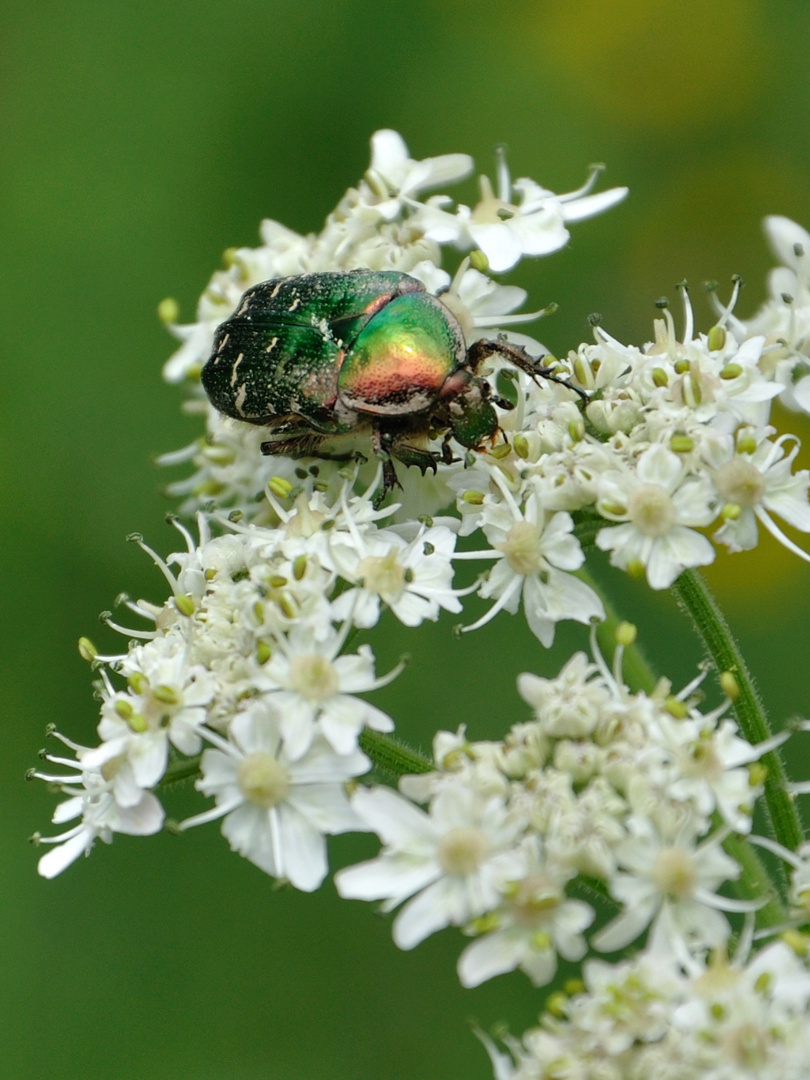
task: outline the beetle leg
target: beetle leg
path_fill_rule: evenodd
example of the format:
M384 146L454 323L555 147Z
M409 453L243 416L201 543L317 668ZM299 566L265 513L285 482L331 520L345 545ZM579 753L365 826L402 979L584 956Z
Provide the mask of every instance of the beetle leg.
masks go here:
M444 460L443 454L415 447L403 442L395 441L391 448L391 454L407 466L417 466L423 475L430 469L436 473L438 460Z
M452 438L452 433L448 432L443 438L441 450L441 458L444 464L452 464L460 459L454 456L450 447L450 443Z
M382 460L383 468L383 482L381 488L374 498L373 505L376 510L380 506L388 491L396 487L401 487L391 457L391 449L393 442L393 436L389 433L383 433L375 423L372 429L372 449L375 456Z
M473 371L477 371L481 363L490 356L498 354L508 359L514 366L530 375L534 379L541 378L564 386L578 394L586 404L590 399L585 391L557 375L550 369L542 367L540 359L531 357L524 348L504 340L491 341L480 340L472 343L467 354L467 360Z
M330 452L322 449L323 443L329 440L322 436L314 433L309 433L288 438L282 438L266 441L261 444L261 452L265 455L277 455L286 456L296 459L306 457L314 457L324 460L329 460L341 462L365 459L355 451L340 453Z

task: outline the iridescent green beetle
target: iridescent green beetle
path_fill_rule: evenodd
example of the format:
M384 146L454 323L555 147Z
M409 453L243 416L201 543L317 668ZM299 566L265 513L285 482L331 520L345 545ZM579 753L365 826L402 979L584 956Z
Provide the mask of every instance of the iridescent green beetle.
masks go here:
M509 408L510 404L492 395L490 384L476 372L486 358L498 352L529 374L565 383L515 345L502 341L475 341L468 350L460 325L448 308L413 277L394 271L355 270L294 276L256 284L245 293L234 315L216 329L212 354L202 370L202 384L213 405L229 417L267 427L270 438L262 444L262 453L341 459L352 457L329 448L337 436L370 432L374 452L384 460L383 493L398 483L391 459L426 470L453 459L448 440L453 438L468 449L478 449L499 430L494 404ZM427 439L445 434L441 452L426 448Z

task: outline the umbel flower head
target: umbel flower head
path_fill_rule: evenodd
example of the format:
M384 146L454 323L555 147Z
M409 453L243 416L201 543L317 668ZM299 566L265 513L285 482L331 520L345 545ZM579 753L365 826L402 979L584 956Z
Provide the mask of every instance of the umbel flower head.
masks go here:
M85 638L79 647L97 674L99 744L88 748L56 734L73 756L50 752L38 776L63 792L38 870L49 879L114 834L151 835L164 825L160 787L187 776L211 803L179 824L178 831L216 821L232 849L270 876L305 892L318 888L329 871L327 836L349 831L374 832L382 844L379 855L335 875L340 896L381 902L403 950L450 926L470 939L458 957L459 979L468 988L517 968L537 987L553 981L560 961L584 962L582 986L556 998L538 1026L503 1052L484 1036L498 1080L562 1077L806 1077L809 950L767 940L807 922L807 857L753 833L754 807L769 769L759 762L782 738L746 742L730 713L733 675L719 706L703 709L697 678L677 694L663 678L648 693L625 684L621 638L610 667L597 647L595 625L606 617L602 600L584 572L591 547L608 553L611 565L663 590L686 571L757 544L760 525L801 559L809 556L781 527L810 533L807 471L796 467L799 440L773 426L773 401L810 412L810 236L787 219L769 219L767 230L782 265L771 278L771 298L748 324L734 316L738 282L712 327L698 333L685 286L681 331L664 303L648 344L624 345L602 327L559 359L514 327L552 312L554 304L521 313L527 293L490 276L564 246L570 225L620 203L627 189L593 192L599 168L579 190L559 197L526 177L513 181L499 149L495 184L481 176L479 202L469 207L436 190L467 176L474 166L464 153L414 160L397 132L376 132L368 170L312 235L265 220L259 247L230 250L200 298L194 323L179 325L171 302L161 308L181 346L165 365L166 380L185 384L206 431L163 463L191 465L191 475L168 486L194 527L172 518L180 541L165 559L134 535L163 578L165 594L155 601L120 599L127 616L103 620L127 639L120 651L103 655ZM562 620L591 626L591 656L577 652L556 675L521 674L518 704L500 740L475 741L461 728L437 732L429 761L391 739L396 720L373 696L403 673L405 661L379 675L371 636L385 616L412 630L448 611L467 632L519 610L529 633L549 647ZM749 838L792 866L792 886L784 927L752 929L766 895L730 896L743 866L733 855ZM401 345L394 301L414 296L454 343L453 362L431 368L437 336L413 319L425 352ZM202 391L201 370L219 361L234 405L259 392L260 406L249 422L221 414ZM384 357L357 344L363 332L390 325ZM346 310L318 307L324 281L343 289ZM471 562L484 567L476 581L457 582L456 565ZM359 305L359 286L396 281ZM631 957L615 964L592 955L630 949ZM230 333L247 335L227 364ZM287 307L261 307L288 289ZM393 773L399 789L376 782Z
M197 517L198 540L175 520L186 546L164 560L134 536L160 569L171 591L164 602L125 601L145 630L110 624L130 637L129 647L115 656L93 656L101 677L100 745L80 750L81 776L100 774L121 812L140 806L178 757L197 755L212 733L228 740L233 724L260 707L278 717L281 749L290 763L300 762L321 739L339 756L354 756L362 731L392 732L394 720L364 698L398 675L376 676L372 645L346 646L356 632L371 632L385 610L412 629L444 610L461 615L468 631L521 607L530 631L546 646L563 618L586 624L605 616L600 596L578 574L586 559L578 536L589 533L617 566L665 588L683 569L706 564L716 556L712 538L735 552L755 545L759 523L804 557L776 520L810 532L807 472L794 470L798 442L769 426L770 403L785 392L780 344L735 320L732 300L707 334L697 334L685 288L682 339L667 308L655 325L653 342L640 348L623 346L598 325L592 342L542 365L554 380L537 377L529 361L510 367L510 357L542 357L542 345L522 334L516 353L510 325L539 316L514 314L526 293L486 275L526 255L548 254L568 239L563 224L605 209L624 198L625 188L592 194L597 169L582 190L559 198L529 180L511 182L503 151L497 157L497 199L488 180L481 180L481 203L470 209L426 192L466 176L473 163L458 153L415 162L397 133L383 130L372 137L372 160L365 177L346 194L319 233L300 237L273 221L262 224L262 246L229 252L227 269L214 275L199 302L197 323L170 327L185 342L164 369L169 381L185 380L207 424L207 436L170 460L194 460L194 475L169 487ZM299 458L261 452L262 426L224 417L204 401L198 381L218 324L233 314L247 288L263 280L360 268L404 271L440 297L471 345L484 331L496 345L480 377L499 419L497 432L471 450L447 435L434 439L435 475L400 466L398 500L379 506L380 464L320 457ZM475 583L462 589L455 582L455 565L472 559L486 567ZM451 275L442 265L443 249L474 249ZM485 614L464 618L468 596L489 601ZM794 236L796 297L805 302ZM735 817L726 796L720 801L726 821ZM777 238L799 228L771 225ZM514 351L498 355L498 340ZM86 835L110 835L116 825Z

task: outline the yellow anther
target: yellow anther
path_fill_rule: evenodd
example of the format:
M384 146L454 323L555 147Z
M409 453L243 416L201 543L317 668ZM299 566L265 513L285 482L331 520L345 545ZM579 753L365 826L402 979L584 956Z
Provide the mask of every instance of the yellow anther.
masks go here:
M157 307L158 318L165 325L176 323L179 316L179 307L176 300L168 296L160 302Z
M189 617L193 614L195 609L193 600L188 594L179 594L174 597L177 610L184 616Z
M637 636L637 627L630 622L622 621L617 626L615 630L615 639L617 644L626 647L632 646L636 640Z
M90 639L84 637L80 637L78 643L78 649L80 657L84 660L91 662L94 660L97 655L97 649Z

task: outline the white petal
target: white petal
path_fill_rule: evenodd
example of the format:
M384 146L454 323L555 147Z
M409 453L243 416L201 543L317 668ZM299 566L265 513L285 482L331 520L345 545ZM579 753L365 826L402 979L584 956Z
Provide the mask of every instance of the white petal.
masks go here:
M60 873L88 849L90 837L89 831L83 829L75 836L63 843L53 848L40 858L37 865L38 873L47 879L51 879Z
M515 969L522 961L527 951L524 933L512 931L496 931L476 939L465 949L458 960L457 968L461 984L467 988L474 987L495 976Z
M265 872L275 877L280 877L283 871L279 867L277 853L274 848L270 819L270 812L251 804L243 804L230 813L223 821L221 830L233 850L247 858Z
M559 207L555 204L553 208L547 207L532 213L518 215L506 224L518 238L523 254L535 257L549 254L565 246L571 237L564 225L559 212Z
M384 855L379 858L338 871L335 876L335 884L339 895L345 898L368 900L390 899L395 902L393 906L424 888L437 878L441 872L437 863L406 855Z
M423 811L401 796L387 788L379 787L372 789L359 789L352 798L352 806L359 815L377 834L383 842L396 848L419 854L433 853L436 843L436 828L430 817Z
M164 812L162 805L155 796L147 792L137 806L119 809L118 819L115 824L115 830L124 834L133 835L151 835L159 831L163 824Z
M134 739L131 745L130 760L136 782L142 788L148 788L154 786L164 774L168 757L168 738L164 732L154 733L146 733L138 739Z
M510 269L520 260L523 250L519 238L503 223L485 224L478 224L471 222L468 228L469 233L475 243L486 256L490 267L495 272L501 272Z
M321 832L291 805L283 804L279 809L279 828L284 874L296 888L309 892L318 888L326 875L328 869L325 839Z
M601 213L623 201L630 190L626 187L617 187L609 190L590 195L568 202L562 202L562 212L566 222L580 221Z
M391 129L382 129L373 133L370 141L372 154L370 168L386 176L395 176L409 160L409 155L406 143L399 133Z
M368 827L352 809L341 784L314 784L294 786L291 790L285 804L291 807L321 832L333 835L348 831L367 831Z
M656 444L640 455L637 465L637 472L640 482L661 485L670 495L677 485L683 471L683 466L680 458L661 444Z
M459 911L459 894L463 886L458 880L450 878L442 878L428 887L407 903L394 921L393 938L397 946L405 951L413 948L427 937L452 922L457 924L476 913Z
M647 926L656 910L657 902L656 898L650 898L645 901L636 903L633 907L625 909L623 912L591 938L591 944L600 951L612 952L623 947L633 941Z
M763 229L775 255L785 266L797 269L800 256L797 256L795 249L797 245L804 251L805 255L810 255L810 236L806 230L788 218L780 215L772 215L766 217L763 222Z
M682 570L688 567L707 565L714 561L715 550L711 543L705 536L683 526L675 526L667 535L658 539L653 543L647 567L647 580L652 589L661 589L669 587Z

